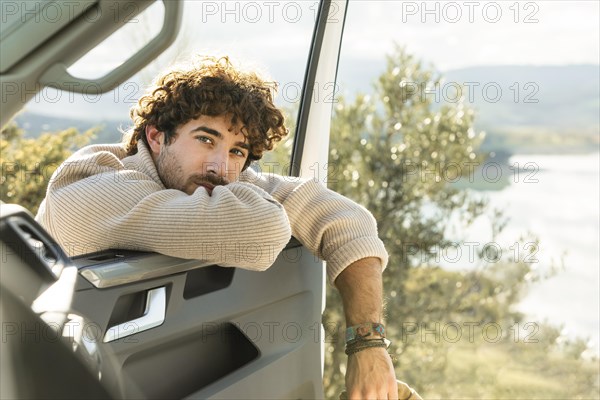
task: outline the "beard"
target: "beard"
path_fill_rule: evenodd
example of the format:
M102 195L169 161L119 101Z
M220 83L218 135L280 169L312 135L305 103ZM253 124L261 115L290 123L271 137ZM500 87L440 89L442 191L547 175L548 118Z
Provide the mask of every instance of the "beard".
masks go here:
M186 178L181 165L173 154L169 150L169 146L164 146L157 158L157 171L160 178L164 185L168 189L174 189L182 191L189 195L193 194L200 186L204 187L210 195L214 187L222 185L226 185L230 182L225 178L212 173L206 174L194 173Z

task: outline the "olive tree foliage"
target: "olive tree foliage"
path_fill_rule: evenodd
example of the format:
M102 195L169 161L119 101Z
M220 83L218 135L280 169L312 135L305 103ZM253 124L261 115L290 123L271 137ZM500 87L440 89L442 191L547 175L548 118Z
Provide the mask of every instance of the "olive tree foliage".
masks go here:
M383 275L387 337L394 343L389 351L397 357L396 371L398 378L405 380L428 396L457 396L456 390L474 378L472 373L454 369L452 354L460 347L440 339L440 326L472 327L471 335L479 339L466 342L465 352L469 353L489 344L482 329L491 323L505 328L497 340L510 347L511 336L506 328L523 322L523 315L513 310L531 283L544 278L544 272L535 268L525 257L517 258L484 253L480 246L476 251L477 265L468 272L444 270L437 265L436 254L460 240L460 229L469 227L479 216L489 220L493 241L507 223L501 211L491 209L483 197L461 187L455 182L471 179L485 157L478 150L484 135L473 130L474 112L460 99L454 103L438 104L433 93L444 79L398 46L386 57L387 67L378 79L370 95L359 94L350 101L340 97L334 107L329 158L328 187L355 200L373 213L391 259ZM330 286L327 293L327 306L324 317L326 359L324 382L327 398L335 398L343 388L347 357L344 353L344 320L339 292ZM492 375L484 384L473 383L466 392L476 396L512 396L511 392L494 383ZM548 348L556 342L555 328L536 326ZM516 240L533 254L537 248L537 239L525 236ZM469 366L477 370L486 363L476 357ZM422 329L430 332L423 341ZM549 392L567 396L566 391ZM537 352L538 361L546 351Z
M25 138L25 132L14 123L10 123L0 130L0 153L2 157L2 173L0 177L0 200L6 203L14 203L23 206L35 215L41 202L45 196L45 191L54 171L73 152L89 142L93 136L96 130L91 130L81 133L77 130L72 128L60 132L50 133L44 133L37 138Z
M407 309L403 305L402 287L410 267L425 264L434 253L432 249L443 247L449 240L446 229L452 216L467 225L485 211L485 202L463 190L454 189L450 182L465 178L483 158L476 153L483 136L473 130L474 112L459 101L455 104L434 104L435 98L430 92L440 85L441 77L398 46L386 59L387 67L375 84L372 95L358 94L352 102L340 97L334 107L331 135L328 182L330 188L355 200L372 212L377 222L380 235L390 255L390 262L384 277L385 296L388 302L387 315L389 321L402 320ZM337 293L330 290L327 297L328 305L324 324L342 332L343 322ZM328 360L334 365L344 365L343 340L330 331L331 345L328 350ZM325 377L326 387L338 380L344 370L333 367Z
M454 189L449 183L462 179L469 179L468 175L483 159L476 151L482 139L473 129L474 112L460 101L455 104L432 104L435 97L426 91L440 85L441 76L428 69L400 48L387 58L387 67L376 83L372 96L358 95L352 103L341 98L334 109L329 164L333 169L329 176L329 187L360 202L375 215L381 237L386 238L393 265L399 268L386 276L396 280L410 262L426 258L433 246L445 245L445 229L451 216L456 214L466 225L485 210L485 202L470 195L468 191Z

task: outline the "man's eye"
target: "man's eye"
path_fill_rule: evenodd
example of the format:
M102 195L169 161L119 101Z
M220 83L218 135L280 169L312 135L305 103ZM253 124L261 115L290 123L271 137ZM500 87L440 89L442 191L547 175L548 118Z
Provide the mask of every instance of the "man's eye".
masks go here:
M206 143L213 143L212 139L206 136L197 136L196 139L201 142Z
M245 157L245 153L242 151L238 149L232 149L231 152L236 155L240 157Z

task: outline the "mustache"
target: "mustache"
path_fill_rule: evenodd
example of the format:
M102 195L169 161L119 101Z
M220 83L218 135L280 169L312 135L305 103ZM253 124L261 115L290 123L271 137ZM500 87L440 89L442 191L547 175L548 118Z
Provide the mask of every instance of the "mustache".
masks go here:
M193 174L189 179L189 181L194 183L198 185L205 183L209 183L210 185L215 186L226 185L230 183L229 180L224 177L219 176L214 174Z

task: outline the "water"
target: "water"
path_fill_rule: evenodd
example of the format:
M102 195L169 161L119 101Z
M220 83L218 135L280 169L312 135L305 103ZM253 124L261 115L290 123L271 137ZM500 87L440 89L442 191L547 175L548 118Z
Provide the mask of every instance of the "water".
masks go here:
M510 219L498 242L509 244L524 233L530 232L541 240L535 257L539 268L548 268L552 263L559 264L563 260L565 268L552 277L534 284L519 306L520 310L526 313L530 321L545 321L564 327L563 333L567 336L588 339L592 348L598 353L600 333L599 319L600 311L600 280L599 276L600 262L600 195L600 153L582 155L515 155L508 161L511 166L530 164L528 170L517 173L512 170L511 185L500 191L486 193L492 206L502 209ZM485 223L478 220L469 234L470 239L484 236Z

